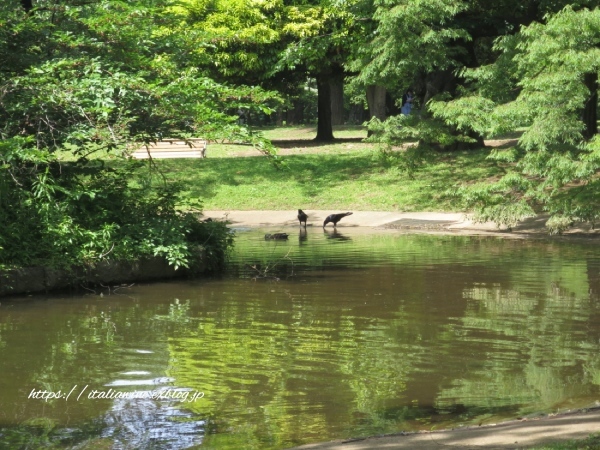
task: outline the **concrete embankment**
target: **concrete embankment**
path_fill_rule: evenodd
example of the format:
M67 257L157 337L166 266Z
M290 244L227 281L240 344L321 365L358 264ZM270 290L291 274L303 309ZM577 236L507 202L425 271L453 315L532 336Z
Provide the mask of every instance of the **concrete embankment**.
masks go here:
M0 297L11 295L40 293L80 286L99 285L114 285L144 281L172 279L184 277L190 272L182 268L176 270L163 258L155 257L133 262L111 261L102 261L92 267L84 268L77 268L69 271L44 267L32 267L9 270L0 273ZM201 267L195 271L203 272L205 268Z
M352 215L343 218L338 224L337 228L367 227L385 230L394 230L427 233L447 233L473 235L500 235L510 238L519 238L535 236L548 236L548 230L545 226L548 215L542 215L523 220L510 231L491 222L479 223L472 221L469 215L465 213L447 212L397 212L375 211L354 211ZM233 227L298 227L297 210L277 211L225 211L207 210L203 213L205 218L209 217L214 220L225 220ZM600 229L593 229L589 223L574 225L563 233L560 237L571 237L575 236L592 237L600 235ZM308 214L307 226L312 227L321 227L326 217L331 213L346 212L342 210L313 210L305 209L304 212Z

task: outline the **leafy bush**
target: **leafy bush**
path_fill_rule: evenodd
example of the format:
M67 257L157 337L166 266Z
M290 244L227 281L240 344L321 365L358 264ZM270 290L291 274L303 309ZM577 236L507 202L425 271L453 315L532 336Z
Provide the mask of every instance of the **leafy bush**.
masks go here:
M4 141L0 158L0 219L0 265L9 266L48 265L53 267L68 268L75 265L92 265L103 259L132 260L159 255L176 267L192 267L199 262L199 256L203 255L209 268L216 269L220 267L232 242L232 237L222 223L200 223L192 212L182 212L177 208L185 200L180 197L180 185L166 183L152 189L144 179L147 172L140 170L144 163L132 160L116 169L100 160L80 159L74 162L59 162L51 153L35 152L19 146L19 139Z
M198 46L179 34L168 31L180 20L170 9L171 1L130 1L106 0L76 4L38 0L32 10L26 11L17 0L0 4L0 188L0 267L39 265L67 268L76 265L93 265L105 259L128 260L157 256L164 257L175 267L193 267L203 254L203 263L212 269L220 268L233 239L223 224L199 222L192 211L200 206L183 197L181 186L164 179L152 161L138 162L127 159L132 150L166 138L184 138L227 139L248 143L270 156L274 150L269 141L237 124L237 108L270 112L269 104L277 103L277 96L256 86L231 86L215 81L187 62Z

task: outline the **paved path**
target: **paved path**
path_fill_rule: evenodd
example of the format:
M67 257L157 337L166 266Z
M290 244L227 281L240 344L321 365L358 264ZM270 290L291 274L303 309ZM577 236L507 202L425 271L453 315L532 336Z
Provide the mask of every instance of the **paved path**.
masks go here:
M524 221L510 231L498 227L492 223L475 224L463 213L429 212L411 212L354 211L353 215L343 218L338 224L338 228L367 227L384 229L405 230L433 233L484 234L501 234L505 236L517 238L535 235L547 235L544 216L528 219ZM206 210L203 216L218 220L227 220L235 227L277 227L282 228L299 226L297 218L297 210L277 211L222 211ZM307 225L314 227L322 227L325 217L332 213L345 211L305 210L309 217ZM566 232L565 235L574 235L581 234L587 236L600 235L600 230L591 230L588 224L584 226L576 226Z
M296 450L435 450L454 449L458 450L473 449L522 449L554 442L576 439L583 439L594 433L600 433L600 408L587 411L582 411L537 419L513 421L501 424L471 428L379 437L373 437L360 440L339 441L295 447Z

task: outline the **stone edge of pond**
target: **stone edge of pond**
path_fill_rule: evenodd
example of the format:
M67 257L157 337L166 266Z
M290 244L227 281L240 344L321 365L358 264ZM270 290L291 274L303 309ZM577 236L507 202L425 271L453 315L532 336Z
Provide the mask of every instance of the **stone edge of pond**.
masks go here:
M384 448L399 450L431 450L445 447L449 448L472 449L476 448L487 449L516 449L538 447L554 443L585 439L600 432L598 418L600 418L600 406L596 405L552 413L534 413L526 416L493 423L424 431L407 431L313 443L287 448L286 450L378 450Z
M191 275L191 271L184 268L175 269L163 257L153 257L134 261L102 261L92 267L80 267L69 270L38 266L12 269L0 271L0 297L6 297L25 294L43 293L82 286L112 285L145 281L153 281L182 278ZM202 273L207 269L202 263L193 273Z
M355 211L336 226L340 231L360 227L401 232L414 232L436 234L489 235L520 239L533 237L558 239L565 238L600 238L600 228L594 228L589 224L577 223L560 235L550 235L545 225L549 215L543 214L525 219L510 230L498 226L492 222L478 223L471 220L468 213L462 212L408 212L386 211ZM296 210L205 210L202 217L225 222L232 228L272 228L287 229L299 226ZM308 229L321 229L324 220L330 213L339 211L307 209L303 211L308 214ZM333 226L328 225L328 230Z

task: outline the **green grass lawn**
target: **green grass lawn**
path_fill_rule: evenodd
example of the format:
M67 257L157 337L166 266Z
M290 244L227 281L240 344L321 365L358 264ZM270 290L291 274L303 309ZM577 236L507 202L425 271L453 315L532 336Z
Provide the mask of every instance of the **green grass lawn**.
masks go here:
M459 185L499 177L504 169L486 159L491 149L471 151L434 153L430 161L412 178L397 168L395 164L383 158L376 145L363 142L368 133L362 126L342 126L334 128L335 141L330 143L318 143L313 140L316 134L315 126L297 126L293 127L268 127L259 130L273 142L284 165L280 169L252 146L209 142L206 159L170 159L153 161L169 181L182 181L191 196L201 200L205 210L264 210L303 209L399 211L462 211L456 199L445 194L448 190ZM119 159L109 155L104 156L114 164L119 164ZM73 155L65 152L61 159L67 161L73 159Z
M443 194L451 187L498 176L502 170L486 159L489 150L434 154L432 162L411 178L381 156L375 145L361 142L367 132L360 127L345 127L333 133L341 139L329 144L315 143L312 139L315 133L314 127L285 127L274 129L264 129L264 133L280 148L280 157L285 163L285 168L277 168L266 158L248 146L221 144L210 144L207 159L177 159L156 161L168 178L184 182L192 196L201 199L206 210L218 210L341 209L391 211L458 211L459 207L455 200Z

